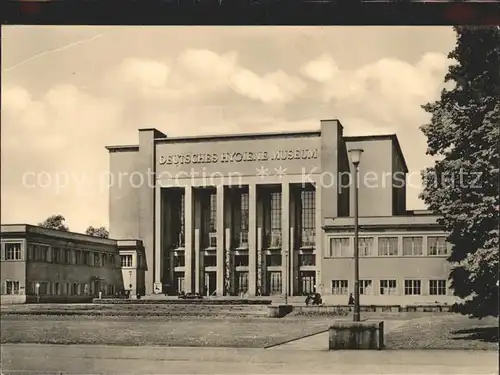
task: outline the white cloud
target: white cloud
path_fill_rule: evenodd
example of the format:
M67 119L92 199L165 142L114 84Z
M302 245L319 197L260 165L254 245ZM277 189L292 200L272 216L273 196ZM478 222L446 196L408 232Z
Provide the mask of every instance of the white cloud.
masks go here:
M316 81L321 82L330 81L338 71L339 69L334 60L330 55L324 54L306 64L302 68L302 73L307 77Z

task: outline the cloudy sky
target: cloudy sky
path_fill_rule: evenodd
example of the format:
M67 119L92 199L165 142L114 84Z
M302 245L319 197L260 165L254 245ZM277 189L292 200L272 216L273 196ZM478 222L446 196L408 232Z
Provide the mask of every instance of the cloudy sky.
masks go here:
M429 118L419 106L438 97L449 60L445 59L455 42L452 27L95 27L49 27L3 26L2 30L1 161L1 223L38 223L51 214L62 213L72 231L84 231L87 226L108 225L108 195L100 179L108 170L107 144L137 144L137 128L155 127L171 136L223 133L318 129L320 119L339 118L344 126L346 135L397 133L411 173L407 202L408 209L425 208L418 198L420 187L419 171L432 162L425 154L426 142L418 127Z

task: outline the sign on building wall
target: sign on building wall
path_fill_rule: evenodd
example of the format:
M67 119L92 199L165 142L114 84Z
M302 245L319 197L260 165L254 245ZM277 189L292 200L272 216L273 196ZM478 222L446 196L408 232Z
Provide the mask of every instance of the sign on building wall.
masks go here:
M276 172L286 175L307 173L311 171L319 172L320 164L320 137L304 137L302 138L278 139L240 140L174 143L157 144L156 153L156 171L159 175L164 174L182 174L189 178L192 174L203 173L215 173L225 176L238 174L244 176L257 176L265 172L271 175Z

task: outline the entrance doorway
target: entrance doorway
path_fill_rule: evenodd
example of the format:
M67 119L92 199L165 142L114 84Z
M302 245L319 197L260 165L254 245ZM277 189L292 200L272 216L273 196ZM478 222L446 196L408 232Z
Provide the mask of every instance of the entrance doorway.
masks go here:
M216 293L216 272L210 272L205 272L205 289L203 294L207 296L209 296Z
M282 294L282 281L281 272L279 271L270 271L272 272L268 272L268 280L267 286L268 284L269 295L277 295Z
M244 294L248 292L248 272L236 272L235 278L236 282L236 286L235 291L237 295L239 295Z
M175 290L177 294L182 294L180 293L185 292L185 280L184 273L182 272L176 272L174 276L175 288Z
M301 271L300 274L300 292L303 296L304 295L315 292L315 271Z

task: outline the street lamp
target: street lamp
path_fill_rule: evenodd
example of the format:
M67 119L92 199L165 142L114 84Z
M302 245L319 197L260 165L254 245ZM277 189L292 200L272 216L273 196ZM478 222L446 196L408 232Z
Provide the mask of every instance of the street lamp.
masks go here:
M358 203L358 178L359 166L361 155L364 151L361 149L353 149L348 151L351 156L351 161L354 167L354 182L355 186L354 191L354 277L355 281L354 292L354 306L353 321L357 322L360 321L360 305L359 282L359 226L358 222L359 218Z

